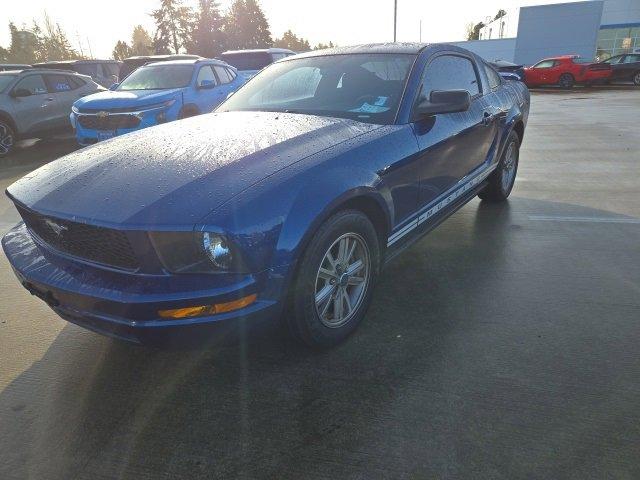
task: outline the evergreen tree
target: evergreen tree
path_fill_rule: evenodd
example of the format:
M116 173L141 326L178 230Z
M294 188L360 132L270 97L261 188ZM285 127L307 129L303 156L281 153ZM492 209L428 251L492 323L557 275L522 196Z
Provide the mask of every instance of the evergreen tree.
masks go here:
M318 50L337 47L337 45L330 41L328 44L319 43L312 49L317 50Z
M9 59L9 50L6 49L2 47L0 47L0 63L7 63Z
M153 40L147 31L143 27L142 25L138 25L133 28L131 43L131 47L124 42L121 42L129 48L129 56L135 55L140 56L153 55Z
M197 21L191 37L191 41L187 49L189 53L197 54L209 58L214 58L227 49L227 36L224 30L224 19L220 13L219 6L216 0L200 0L197 15Z
M192 28L193 12L189 7L183 5L181 0L161 0L159 9L153 11L152 15L156 23L157 28L154 40L154 49L157 54L175 53L179 53L181 48L189 45Z
M229 38L229 47L234 48L269 48L273 43L268 22L257 1L258 0L234 0L227 17L227 23L226 28Z
M119 40L116 44L112 53L113 58L120 61L132 56L132 50L130 46L125 42Z
M287 30L283 35L282 38L279 38L274 41L274 47L285 48L298 52L302 52L311 50L309 42L305 39L301 37L297 37L291 30Z

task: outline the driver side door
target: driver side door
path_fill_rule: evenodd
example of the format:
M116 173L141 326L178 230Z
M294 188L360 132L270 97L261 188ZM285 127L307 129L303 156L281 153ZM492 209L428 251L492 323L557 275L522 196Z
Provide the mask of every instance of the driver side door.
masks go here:
M497 133L496 116L490 105L482 99L483 89L479 72L476 64L470 57L457 53L445 53L437 56L428 63L423 73L422 82L416 104L429 100L431 92L435 90L467 90L472 98L470 108L465 112L436 114L423 118L415 118L412 124L419 148L419 207L423 208L460 182L469 174L486 162L492 145Z

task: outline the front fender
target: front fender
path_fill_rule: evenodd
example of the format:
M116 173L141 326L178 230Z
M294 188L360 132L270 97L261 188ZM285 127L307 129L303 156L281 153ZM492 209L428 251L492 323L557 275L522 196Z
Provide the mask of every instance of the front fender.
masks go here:
M386 218L388 230L395 220L393 216L396 197L406 201L407 196L402 189L393 193L385 181L384 169L415 152L415 139L407 126L388 126L371 131L352 141L347 141L317 153L269 176L233 198L207 216L196 228L223 233L238 245L247 258L248 267L254 271L294 264L314 231L341 205L357 197L373 201Z

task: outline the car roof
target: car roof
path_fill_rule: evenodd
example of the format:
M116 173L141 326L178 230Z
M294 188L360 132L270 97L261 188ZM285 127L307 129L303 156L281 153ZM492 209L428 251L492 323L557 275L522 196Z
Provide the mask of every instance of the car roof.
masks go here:
M162 60L181 59L202 59L205 58L197 55L183 54L168 54L166 55L161 55L135 56L129 57L123 60L124 62L131 61L136 61L143 60L152 61L158 59Z
M287 49L282 48L278 48L272 47L274 48L258 49L250 49L234 50L224 51L221 55L231 54L252 53L290 53L294 54L297 52Z
M55 61L55 60L44 62L37 63L33 64L34 66L45 65L65 64L88 63L94 63L98 62L103 63L117 63L117 61L112 59L76 59L74 60L59 60Z
M224 62L219 60L213 59L207 59L198 58L194 59L185 59L167 60L155 62L151 62L143 66L147 66L178 65L184 65L207 64L215 64L225 66L229 66Z

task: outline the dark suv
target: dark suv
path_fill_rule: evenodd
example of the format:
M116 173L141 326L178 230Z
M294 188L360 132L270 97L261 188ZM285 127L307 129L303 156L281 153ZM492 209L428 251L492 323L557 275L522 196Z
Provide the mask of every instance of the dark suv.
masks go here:
M118 82L118 78L120 66L118 61L113 60L74 60L70 61L53 61L44 63L34 64L34 68L39 68L63 70L73 71L77 73L91 77L93 81L107 88L113 84Z

